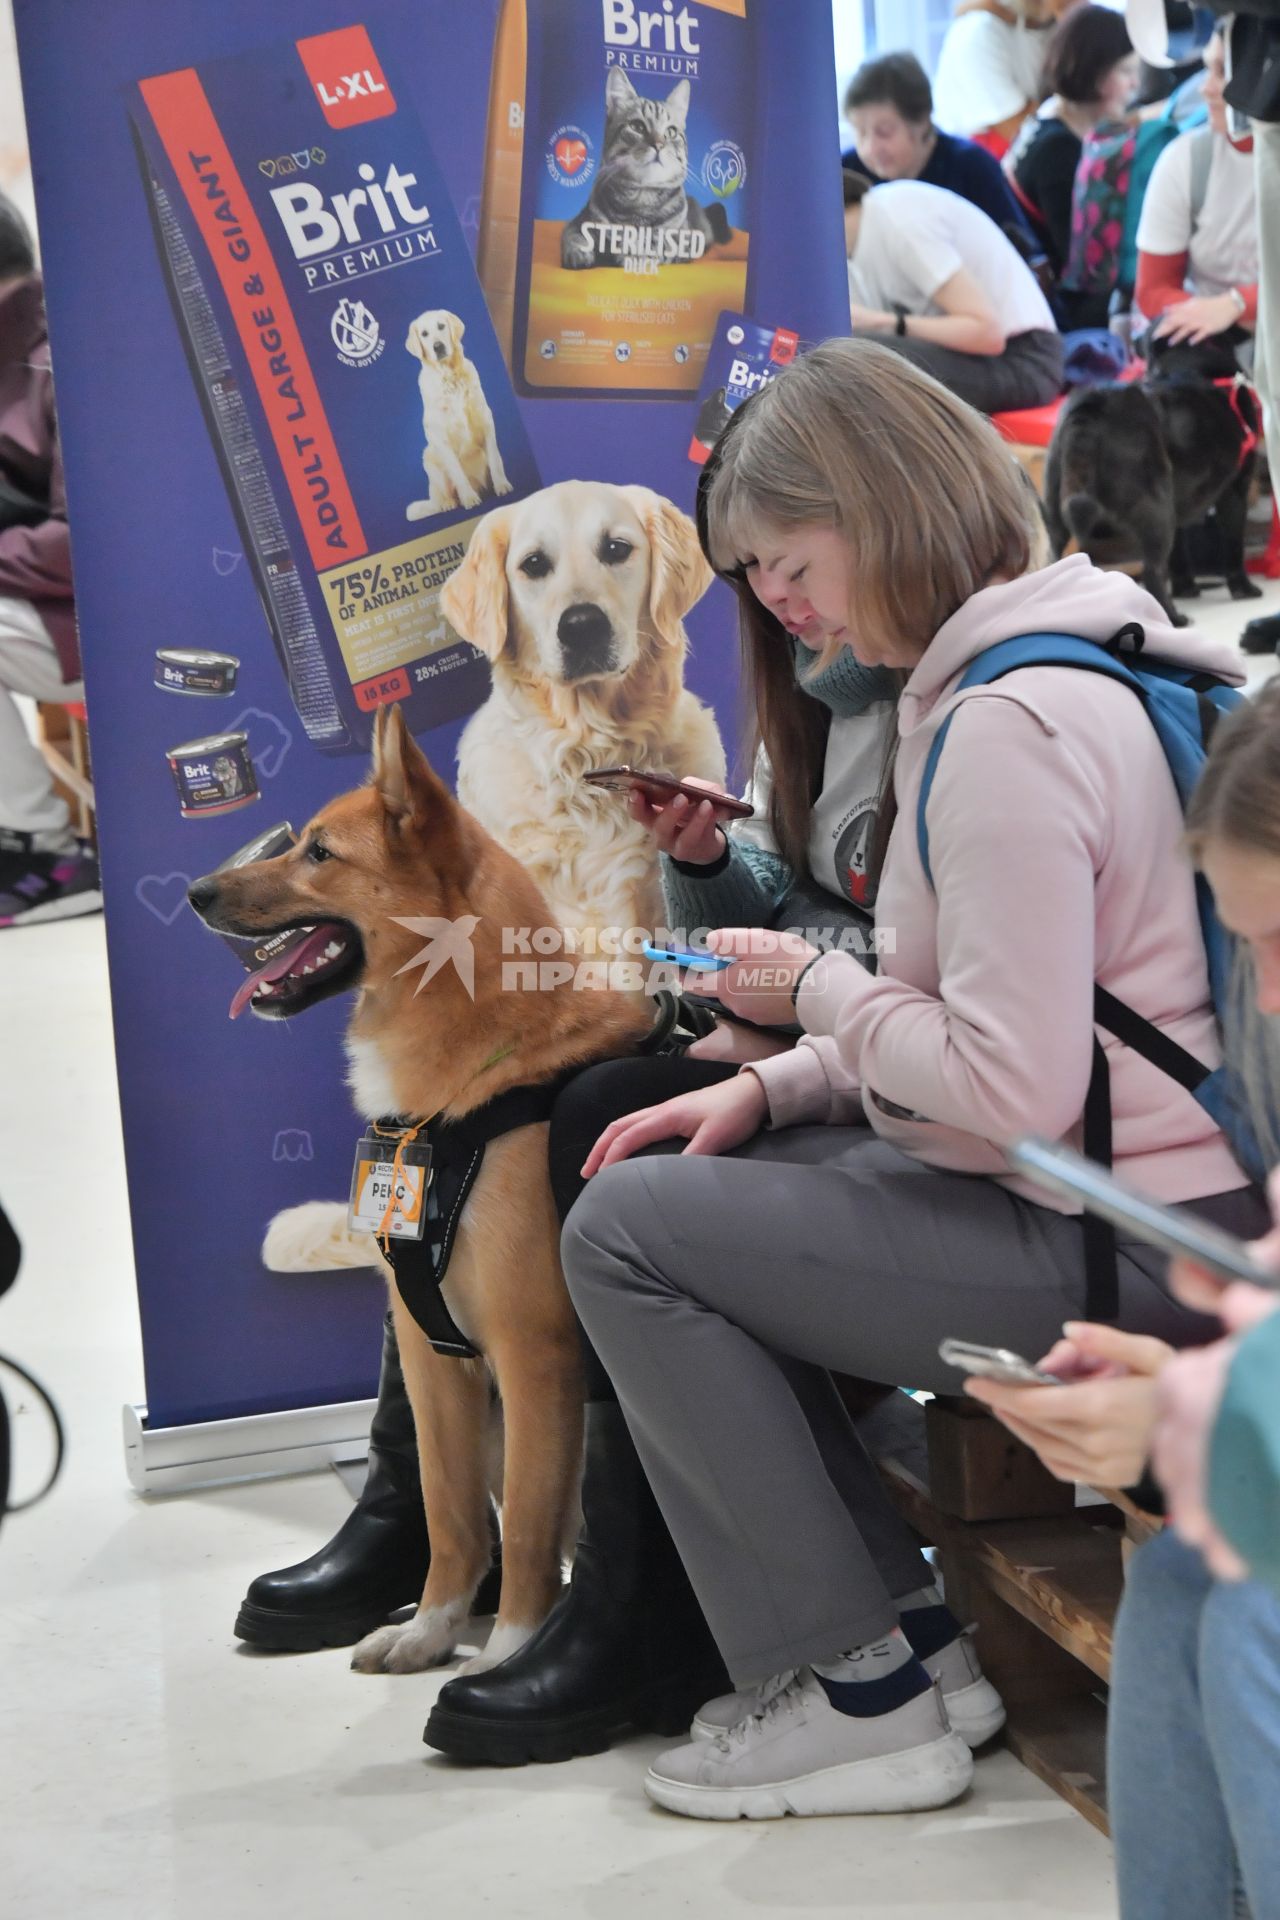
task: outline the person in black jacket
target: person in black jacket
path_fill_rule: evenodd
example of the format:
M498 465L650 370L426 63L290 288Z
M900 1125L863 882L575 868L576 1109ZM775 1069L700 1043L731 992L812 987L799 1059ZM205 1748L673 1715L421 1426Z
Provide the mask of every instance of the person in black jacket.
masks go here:
M1010 228L1030 242L1031 229L996 159L976 142L939 131L932 121L932 93L927 73L913 54L898 51L865 62L855 74L846 91L843 114L855 132L856 146L843 154L842 165L876 183L910 178L952 191L976 205L1006 233Z

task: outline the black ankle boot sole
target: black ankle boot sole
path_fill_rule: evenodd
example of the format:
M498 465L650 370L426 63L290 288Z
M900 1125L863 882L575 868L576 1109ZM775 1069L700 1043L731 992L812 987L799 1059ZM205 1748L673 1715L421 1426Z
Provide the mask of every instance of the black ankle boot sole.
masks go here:
M326 1615L288 1612L262 1606L246 1599L241 1605L233 1630L237 1639L263 1651L306 1653L351 1646L385 1623L402 1607L416 1605L417 1596L412 1595L389 1604L367 1607L359 1613ZM476 1594L471 1611L473 1617L495 1614L500 1601L501 1566L490 1567Z
M433 1708L423 1735L424 1743L462 1763L503 1767L555 1763L603 1752L622 1738L648 1733L671 1739L687 1734L694 1716L709 1697L705 1668L672 1676L638 1694L578 1714L538 1719L528 1714L507 1719L461 1712L438 1704Z
M251 1646L266 1651L305 1653L351 1646L388 1620L391 1608L349 1617L336 1616L322 1617L284 1613L245 1601L241 1606L234 1625L234 1636Z

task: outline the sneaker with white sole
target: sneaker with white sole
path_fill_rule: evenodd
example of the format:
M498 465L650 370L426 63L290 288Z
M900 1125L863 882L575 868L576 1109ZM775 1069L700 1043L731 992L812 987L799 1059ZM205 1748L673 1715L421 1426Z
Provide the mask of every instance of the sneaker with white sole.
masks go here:
M845 1714L833 1707L818 1677L804 1667L737 1725L711 1739L695 1741L658 1756L645 1778L645 1791L658 1805L684 1816L707 1819L766 1819L792 1815L877 1814L935 1809L959 1799L971 1782L974 1765L968 1745L951 1729L937 1684L892 1712L866 1717Z
M79 840L66 850L54 853L36 851L30 834L0 828L0 928L34 925L101 911L103 903L98 863L91 849Z
M951 1725L971 1749L978 1749L997 1734L1005 1724L1006 1711L999 1693L984 1675L968 1632L921 1661L931 1679L939 1684ZM754 1688L723 1695L703 1705L692 1722L690 1730L693 1740L713 1740L761 1708L795 1678L795 1669L770 1677Z

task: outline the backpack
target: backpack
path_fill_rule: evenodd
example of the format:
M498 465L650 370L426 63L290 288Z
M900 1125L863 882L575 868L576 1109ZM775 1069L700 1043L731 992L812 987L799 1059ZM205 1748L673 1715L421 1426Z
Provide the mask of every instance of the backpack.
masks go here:
M955 691L987 685L1023 667L1052 665L1099 673L1130 687L1141 699L1160 741L1184 812L1200 776L1219 717L1235 708L1245 696L1215 676L1145 656L1142 629L1132 622L1104 644L1067 634L1042 632L1016 636L988 648L971 662ZM1213 1070L1101 986L1094 985L1094 1022L1189 1091L1225 1134L1240 1165L1256 1182L1265 1179L1265 1165L1236 1070L1227 1063ZM1219 919L1207 880L1197 873L1196 896L1213 1005L1221 1028L1229 1006L1235 944ZM1113 1229L1094 1215L1084 1215L1089 1319L1115 1319L1119 1308ZM1084 1152L1109 1168L1112 1156L1109 1071L1104 1050L1095 1033L1092 1073L1084 1111ZM921 783L916 824L918 849L927 882L933 888L926 807L948 731L956 712L952 710L931 742ZM1119 644L1130 639L1140 660L1118 657Z

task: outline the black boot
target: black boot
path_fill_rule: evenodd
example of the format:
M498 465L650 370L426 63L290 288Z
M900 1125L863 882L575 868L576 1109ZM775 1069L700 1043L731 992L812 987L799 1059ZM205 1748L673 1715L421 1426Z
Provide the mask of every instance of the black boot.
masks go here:
M371 1424L367 1476L359 1501L333 1538L306 1561L255 1578L242 1604L233 1630L240 1639L263 1649L300 1652L351 1645L385 1622L393 1612L420 1600L430 1556L423 1506L413 1420L404 1382L391 1314L386 1317L378 1398ZM472 1610L482 1614L496 1609L500 1568L494 1567L482 1585Z
M1241 651L1251 655L1263 655L1275 652L1280 641L1280 615L1258 616L1246 624L1240 642Z
M604 1750L623 1733L649 1730L671 1737L685 1731L698 1707L729 1688L728 1677L647 1482L618 1405L601 1402L587 1404L583 1531L577 1548L571 1585L540 1630L508 1660L486 1673L460 1677L443 1686L423 1736L427 1744L463 1761L500 1766L555 1761Z

